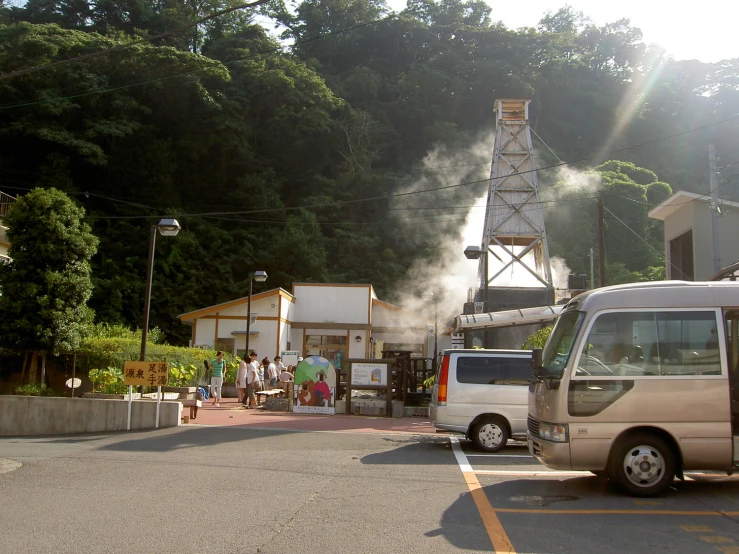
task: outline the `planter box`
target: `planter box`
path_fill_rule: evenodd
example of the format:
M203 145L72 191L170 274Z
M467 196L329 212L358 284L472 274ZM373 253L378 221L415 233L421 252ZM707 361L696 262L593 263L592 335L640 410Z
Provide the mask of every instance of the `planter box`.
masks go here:
M182 387L166 386L161 388L163 392L174 392L179 393L179 399L183 399L194 398L197 391L197 387Z
M222 389L222 398L236 398L238 397L237 393L237 389L234 382L230 383L224 383Z

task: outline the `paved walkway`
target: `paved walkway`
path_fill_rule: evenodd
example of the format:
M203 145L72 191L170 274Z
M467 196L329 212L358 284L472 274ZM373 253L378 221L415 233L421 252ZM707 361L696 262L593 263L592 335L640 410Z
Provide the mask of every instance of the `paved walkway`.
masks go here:
M427 419L418 417L397 419L393 418L344 415L318 415L296 414L284 412L269 412L262 408L245 410L234 398L226 398L221 401L220 407L213 407L210 399L203 402L203 407L199 409L197 419L189 421L191 425L235 426L268 429L279 429L309 431L322 431L347 432L436 434L436 430ZM187 413L188 408L184 408L182 413Z

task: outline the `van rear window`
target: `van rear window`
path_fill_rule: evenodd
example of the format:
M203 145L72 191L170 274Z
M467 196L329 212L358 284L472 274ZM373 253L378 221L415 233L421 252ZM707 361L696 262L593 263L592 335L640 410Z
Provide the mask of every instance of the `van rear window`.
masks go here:
M460 383L497 385L527 385L532 375L531 359L527 357L517 358L481 356L471 356L467 357L458 357L457 362L456 380Z

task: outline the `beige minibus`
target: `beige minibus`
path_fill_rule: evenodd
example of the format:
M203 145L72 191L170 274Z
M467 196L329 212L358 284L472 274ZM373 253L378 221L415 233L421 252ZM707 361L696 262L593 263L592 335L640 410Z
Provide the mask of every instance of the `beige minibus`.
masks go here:
M544 348L533 352L534 377L529 388L528 449L541 463L553 469L586 470L609 478L624 491L635 496L652 496L660 493L687 470L721 470L731 474L739 460L739 389L739 282L688 282L666 281L607 287L590 291L571 300L562 311Z

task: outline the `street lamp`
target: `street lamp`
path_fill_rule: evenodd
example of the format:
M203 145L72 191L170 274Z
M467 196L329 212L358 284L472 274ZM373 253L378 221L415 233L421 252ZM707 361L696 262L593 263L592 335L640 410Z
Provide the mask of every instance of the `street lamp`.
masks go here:
M438 300L432 291L427 291L424 296L431 299L434 304L434 355L433 362L435 365L438 354Z
M249 275L249 291L247 311L247 320L245 344L245 349L244 360L249 359L249 345L250 333L251 311L251 302L253 281L262 282L266 281L267 277L267 273L261 270L252 272Z
M181 228L176 219L161 219L158 224L151 226L147 276L146 293L144 311L144 318L142 334L140 357L140 361L146 361L146 355L148 332L151 294L156 235L157 230L163 236L176 236Z
M488 305L488 248L483 249L477 246L469 246L465 248L464 253L467 259L478 259L482 256L484 256L484 279L483 283L484 287L484 311L486 312L489 310Z

